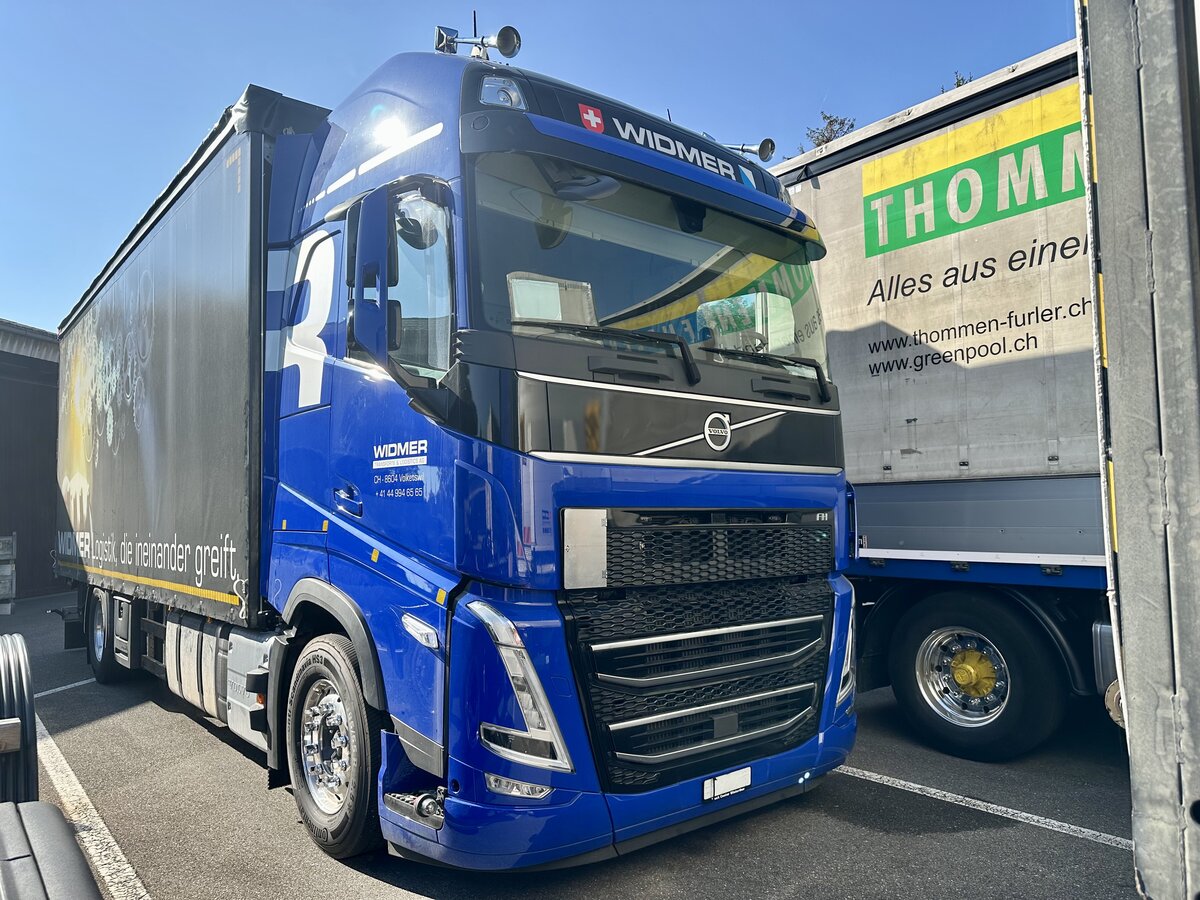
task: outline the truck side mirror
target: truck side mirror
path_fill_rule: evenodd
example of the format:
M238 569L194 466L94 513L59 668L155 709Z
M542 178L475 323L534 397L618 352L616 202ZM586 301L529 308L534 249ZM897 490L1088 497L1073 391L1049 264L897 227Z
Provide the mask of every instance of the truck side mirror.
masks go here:
M362 200L359 212L354 264L354 336L358 344L377 362L386 366L389 346L389 320L388 287L391 280L391 242L394 238L391 210L392 204L391 193L387 187L381 187L371 192Z

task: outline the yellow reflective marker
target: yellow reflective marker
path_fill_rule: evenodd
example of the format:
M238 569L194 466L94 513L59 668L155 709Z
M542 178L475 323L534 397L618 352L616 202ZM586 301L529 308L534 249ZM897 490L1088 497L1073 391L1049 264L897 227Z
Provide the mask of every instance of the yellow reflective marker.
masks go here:
M322 532L327 532L328 530L329 522L326 518L326 520L323 520L322 528Z
M287 520L283 518L282 523L282 530L287 530Z
M447 594L446 590L442 589L438 589L436 597L436 602L440 605L444 605L446 600Z
M371 555L371 562L377 562L379 557L379 549L373 549Z

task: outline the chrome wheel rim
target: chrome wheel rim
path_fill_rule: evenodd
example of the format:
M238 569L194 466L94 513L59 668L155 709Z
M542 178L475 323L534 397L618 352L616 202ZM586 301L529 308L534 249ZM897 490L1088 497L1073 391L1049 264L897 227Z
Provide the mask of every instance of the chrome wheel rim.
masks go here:
M1002 654L986 636L969 628L959 627L944 627L935 630L926 637L918 649L915 662L916 679L923 699L932 710L945 720L958 727L978 727L989 724L1001 715L1007 704L1011 691L1010 674Z
M94 595L91 610L91 620L93 644L93 657L98 663L103 660L105 641L105 628L103 608L104 599Z
M298 736L301 760L309 793L320 810L329 815L337 813L345 803L348 785L348 774L352 764L350 734L344 706L336 687L330 680L323 678L313 683L306 693Z

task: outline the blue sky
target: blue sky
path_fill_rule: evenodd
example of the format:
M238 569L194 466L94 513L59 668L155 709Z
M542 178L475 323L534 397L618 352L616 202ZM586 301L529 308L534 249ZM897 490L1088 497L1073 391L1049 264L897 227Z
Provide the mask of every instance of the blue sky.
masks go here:
M1074 36L1073 0L1008 0L1002 4L962 0L717 3L700 0L689 2L451 2L314 0L183 3L170 0L23 0L6 5L0 44L0 193L7 207L0 223L0 317L53 329L228 104L251 82L332 108L374 68L395 52L431 49L434 26L441 23L470 33L472 8L478 8L481 31L513 23L525 41L516 63L659 113L669 107L676 121L729 142L774 137L782 154L792 155L821 110L855 118L860 126L928 98L952 83L955 69L981 76Z

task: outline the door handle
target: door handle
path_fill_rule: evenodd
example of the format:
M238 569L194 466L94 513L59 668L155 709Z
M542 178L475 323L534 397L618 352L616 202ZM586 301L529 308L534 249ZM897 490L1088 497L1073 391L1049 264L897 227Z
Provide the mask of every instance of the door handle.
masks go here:
M352 485L348 485L342 488L334 489L335 506L340 510L351 516L359 517L363 516L363 504L356 488Z

